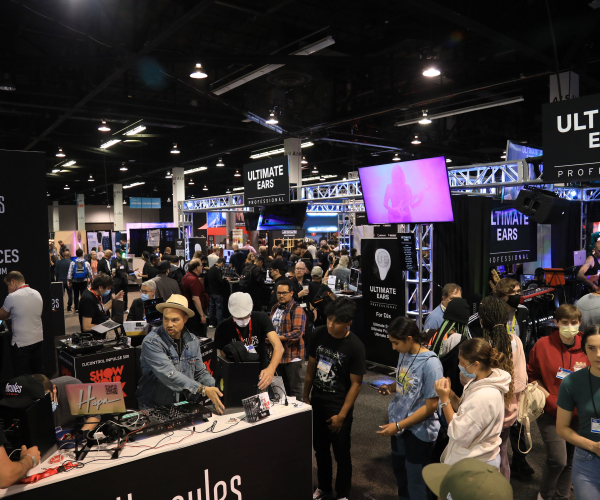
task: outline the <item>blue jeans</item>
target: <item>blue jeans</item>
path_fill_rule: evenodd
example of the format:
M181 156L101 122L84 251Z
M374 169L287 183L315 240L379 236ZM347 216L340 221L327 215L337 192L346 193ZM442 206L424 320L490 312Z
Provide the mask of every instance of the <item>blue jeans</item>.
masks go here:
M392 452L392 463L398 486L398 498L401 500L426 500L434 498L433 495L427 487L422 476L422 471L425 466L431 463L433 450L435 442L426 442L422 441L409 431L405 431L401 434L391 438Z
M215 326L222 321L223 317L223 297L219 294L210 294L209 311L209 319Z
M596 499L600 498L600 457L594 453L591 453L576 446L574 453L572 475L572 481L576 500Z

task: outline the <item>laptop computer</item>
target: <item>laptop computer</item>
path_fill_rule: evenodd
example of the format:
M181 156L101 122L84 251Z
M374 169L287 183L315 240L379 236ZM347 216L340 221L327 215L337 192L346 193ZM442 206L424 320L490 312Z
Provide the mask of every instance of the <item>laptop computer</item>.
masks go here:
M124 302L121 300L114 300L113 298L112 305L112 317L113 321L120 324L124 324L124 315L125 311Z
M72 415L90 415L105 414L124 413L126 409L121 382L110 382L106 383L73 384L65 386L70 409Z

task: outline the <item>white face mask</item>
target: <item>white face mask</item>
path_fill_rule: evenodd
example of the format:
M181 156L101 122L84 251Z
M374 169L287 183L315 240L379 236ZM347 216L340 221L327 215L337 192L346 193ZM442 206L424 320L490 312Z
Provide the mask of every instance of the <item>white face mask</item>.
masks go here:
M567 325L569 326L560 325L559 328L559 332L561 336L567 339L571 339L573 338L578 334L579 330L579 325Z
M234 319L235 323L240 327L247 327L250 321L250 317L247 318L241 319Z

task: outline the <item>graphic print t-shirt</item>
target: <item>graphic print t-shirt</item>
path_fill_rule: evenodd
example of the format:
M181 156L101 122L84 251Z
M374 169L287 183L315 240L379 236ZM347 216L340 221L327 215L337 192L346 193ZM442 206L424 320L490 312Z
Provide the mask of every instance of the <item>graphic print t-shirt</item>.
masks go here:
M398 422L411 415L425 404L425 400L438 397L434 387L435 382L444 376L441 362L436 355L425 349L417 355L408 354L399 356L399 363L396 375L396 395L388 407L389 422ZM436 411L430 418L408 428L416 437L425 442L430 442L436 439L440 426Z
M313 384L312 403L329 409L336 414L342 407L351 385L350 375L364 375L366 371L366 361L364 345L356 335L351 332L342 339L336 339L329 334L326 325L315 329L315 338L311 345L310 356L316 359L317 371Z

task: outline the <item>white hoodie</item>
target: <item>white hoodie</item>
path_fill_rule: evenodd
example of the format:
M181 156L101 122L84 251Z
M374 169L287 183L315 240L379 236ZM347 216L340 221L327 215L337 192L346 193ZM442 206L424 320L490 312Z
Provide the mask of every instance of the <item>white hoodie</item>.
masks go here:
M458 410L448 428L449 442L442 455L441 459L442 463L451 465L465 458L475 458L485 462L495 459L499 452L505 412L504 394L508 392L511 378L508 372L498 369L493 369L491 375L484 379L469 382L465 387Z

